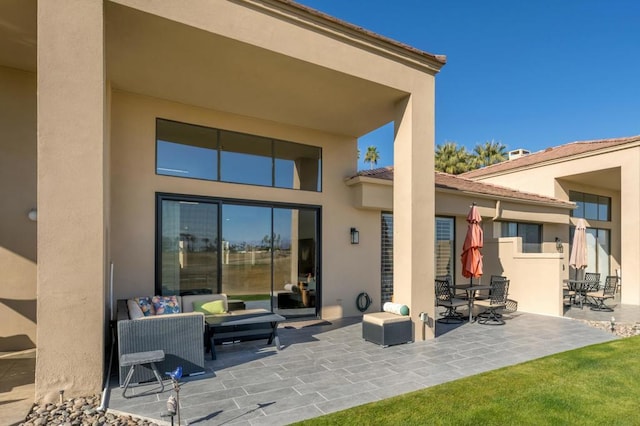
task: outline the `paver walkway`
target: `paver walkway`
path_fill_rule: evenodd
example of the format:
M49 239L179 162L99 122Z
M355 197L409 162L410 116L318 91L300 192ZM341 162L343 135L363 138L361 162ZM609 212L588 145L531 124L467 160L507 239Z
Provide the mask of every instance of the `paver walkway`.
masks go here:
M35 374L35 349L10 353L0 353L0 424L10 426L16 425L23 421L33 405L35 390L34 382Z
M280 425L314 417L483 372L568 350L615 339L614 335L571 319L520 313L509 315L505 326L484 326L479 324L439 325L437 339L383 348L361 339L361 321L354 319L335 321L330 325L293 329L280 328L280 337L284 348L278 353L264 341L248 342L217 347L217 361L207 361L210 377L190 380L182 384L180 395L183 423L205 425ZM165 393L122 399L115 377L108 402L109 409L161 420L160 414L166 411L166 400L172 393L171 386L166 386Z

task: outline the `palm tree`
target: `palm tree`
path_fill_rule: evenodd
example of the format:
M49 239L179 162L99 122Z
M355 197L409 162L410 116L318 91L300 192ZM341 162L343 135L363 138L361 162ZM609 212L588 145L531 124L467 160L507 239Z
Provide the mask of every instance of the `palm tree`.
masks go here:
M507 160L506 146L499 141L491 140L492 141L487 141L483 144L476 144L474 151L475 168L485 167L494 164Z
M436 148L435 157L435 169L442 172L453 174L459 174L471 170L473 166L472 156L469 154L464 146L458 147L456 142L448 141L442 145L438 144Z
M364 160L365 163L370 163L370 168L373 169L375 165L377 165L378 160L380 159L380 155L378 151L376 146L369 146L365 155Z

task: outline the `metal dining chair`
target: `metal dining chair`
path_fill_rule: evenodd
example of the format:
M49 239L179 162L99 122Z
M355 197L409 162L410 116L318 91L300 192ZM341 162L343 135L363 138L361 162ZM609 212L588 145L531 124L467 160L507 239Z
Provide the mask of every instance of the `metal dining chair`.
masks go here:
M607 276L605 279L605 283L603 289L598 291L590 292L587 293L586 296L596 301L596 305L591 307L591 310L598 311L606 311L610 312L613 311L613 308L605 304L605 300L612 299L615 297L616 289L618 285L619 279L617 276Z
M594 292L598 292L600 289L600 280L601 274L599 273L586 272L584 277L585 283L581 288L581 292L582 302L590 303L595 302L591 299L592 302L589 302L588 293Z
M451 285L448 280L439 279L435 279L436 305L446 308L446 311L441 313L442 318L438 318L437 322L448 324L461 323L464 321L462 313L456 311L458 307L459 307L468 305L468 301L453 297L453 293Z
M506 308L507 302L508 291L510 280L506 279L496 280L491 284L490 295L489 299L475 301L475 306L485 308L485 311L478 315L477 320L479 324L490 325L504 325L505 323L501 313L497 311Z

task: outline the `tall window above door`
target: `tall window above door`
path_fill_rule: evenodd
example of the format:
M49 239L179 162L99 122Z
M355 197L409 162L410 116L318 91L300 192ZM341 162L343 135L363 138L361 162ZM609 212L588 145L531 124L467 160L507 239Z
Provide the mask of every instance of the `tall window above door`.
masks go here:
M577 205L576 209L571 211L571 216L590 220L609 221L611 220L611 198L594 194L591 194L574 191L569 191L569 199Z
M236 132L183 123L162 119L156 119L156 174L179 177L311 191L320 192L322 177L322 149L318 147Z

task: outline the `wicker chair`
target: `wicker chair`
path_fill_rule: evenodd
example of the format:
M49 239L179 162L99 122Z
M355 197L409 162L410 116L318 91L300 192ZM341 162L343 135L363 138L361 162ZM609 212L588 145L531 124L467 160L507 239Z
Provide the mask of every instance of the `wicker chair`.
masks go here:
M152 318L133 320L122 320L117 322L117 330L118 352L119 358L126 354L158 350L163 350L165 354L164 361L156 363L161 373L174 370L178 366L182 366L184 376L205 373L204 360L204 314L195 312L181 314L163 315ZM131 383L140 383L156 379L155 375L151 368L144 367L136 370L130 379ZM120 385L123 386L130 367L120 366Z
M464 317L461 313L457 312L457 308L463 306L467 306L468 302L465 300L453 297L451 286L449 280L435 279L436 303L437 306L441 306L446 308L445 312L441 313L442 318L438 318L437 322L448 324L461 323L464 321Z
M618 280L619 280L617 276L607 276L605 279L604 289L597 291L589 292L585 295L590 298L596 302L595 306L591 306L591 310L598 311L606 311L610 312L613 311L613 307L607 306L604 302L606 300L614 298L618 284Z
M477 320L479 324L492 325L501 325L505 324L501 314L497 310L506 308L507 304L508 289L510 281L507 279L500 279L492 282L490 290L490 298L483 300L477 300L474 305L485 309L485 311L479 315Z

